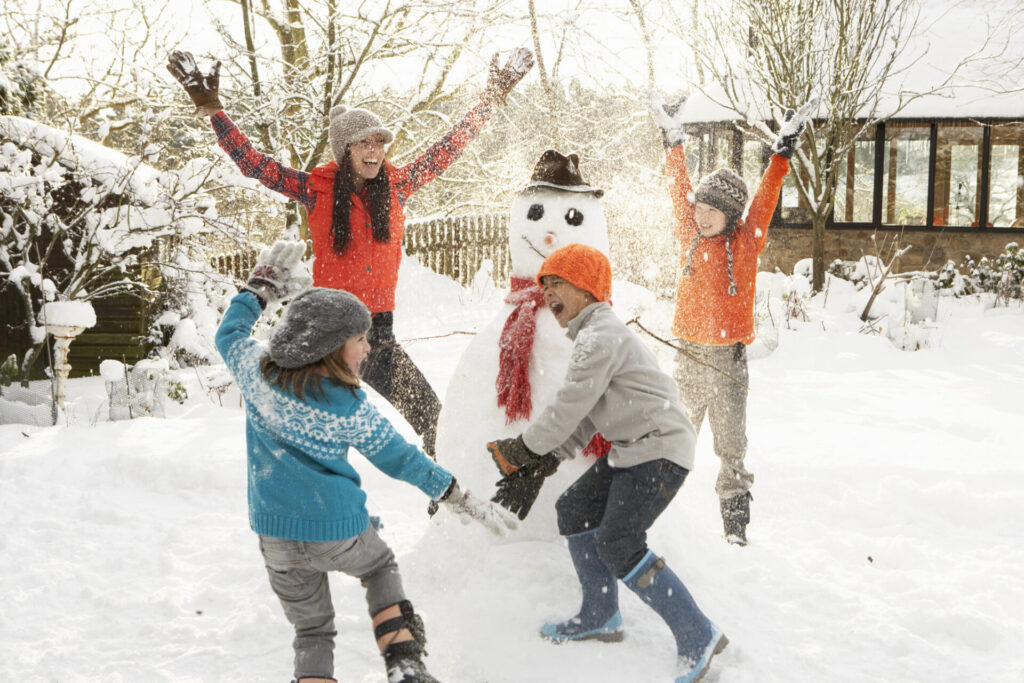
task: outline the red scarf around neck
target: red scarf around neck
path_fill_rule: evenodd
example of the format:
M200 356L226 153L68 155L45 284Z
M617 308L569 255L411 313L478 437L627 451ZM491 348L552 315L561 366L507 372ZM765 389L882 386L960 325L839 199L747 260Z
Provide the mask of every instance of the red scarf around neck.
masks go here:
M530 359L536 331L536 317L538 309L545 305L543 292L533 279L513 277L509 293L505 301L516 306L506 320L499 338L499 369L496 384L499 407L505 407L507 425L519 419L528 419L532 411L531 388L529 376ZM584 450L584 454L602 458L610 449L611 443L597 433Z

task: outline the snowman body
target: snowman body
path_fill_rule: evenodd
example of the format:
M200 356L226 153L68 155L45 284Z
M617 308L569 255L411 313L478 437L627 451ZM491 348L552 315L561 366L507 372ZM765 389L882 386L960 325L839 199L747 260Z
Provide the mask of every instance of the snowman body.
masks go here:
M547 307L542 305L536 309L535 330L529 357L529 377L530 417L510 420L505 407L499 406L496 383L499 373L501 336L507 320L516 310L516 304L504 303L492 321L478 332L461 357L449 383L438 425L437 453L439 462L452 471L462 486L482 497L489 498L500 475L485 447L489 441L517 436L554 400L567 372L573 343ZM559 248L572 243L582 243L608 253L607 225L598 196L591 192L568 191L552 187L531 187L519 194L512 202L509 225L512 290L525 284L536 286L535 277L546 257ZM593 458L578 457L561 465L558 472L546 481L538 499L520 530L519 537L552 538L557 536L554 503L559 494L593 463Z

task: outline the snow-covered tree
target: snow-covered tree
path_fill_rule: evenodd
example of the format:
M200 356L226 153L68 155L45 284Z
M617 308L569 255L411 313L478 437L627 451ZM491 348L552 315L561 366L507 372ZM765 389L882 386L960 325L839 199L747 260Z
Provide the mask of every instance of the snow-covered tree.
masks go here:
M686 23L685 30L695 42L701 71L709 78L702 90L716 102L736 112L748 129L771 143L786 108L797 107L817 95L821 100L817 125L806 128L803 147L794 155L793 180L802 205L808 209L813 232L813 285L816 292L822 289L826 267L824 243L826 221L834 209L836 188L858 143L872 135L876 124L891 119L925 96L952 97L958 86L997 88L1001 76L1014 73L1021 61L1007 58L1006 47L1016 40L1022 10L1012 3L992 4L989 17L979 17L975 7L958 8L956 3L922 5L915 0L731 0L704 7L696 26ZM931 45L937 22L954 23L957 11L970 20L958 27L956 48ZM936 64L936 51L941 54L941 64Z
M178 171L160 172L142 160L159 153L144 135L159 125L161 117L150 114L141 124L137 155L128 156L78 136L21 117L0 117L0 290L13 289L21 301L22 319L15 326L31 335L32 345L19 363L24 381L47 338L38 312L49 301L92 301L127 292L148 296L159 282L159 275L174 277L164 266L181 262L179 256L170 264L161 264L159 243L193 244L217 229L232 234L238 227L218 217L213 199L200 189L216 175L216 167L201 159Z

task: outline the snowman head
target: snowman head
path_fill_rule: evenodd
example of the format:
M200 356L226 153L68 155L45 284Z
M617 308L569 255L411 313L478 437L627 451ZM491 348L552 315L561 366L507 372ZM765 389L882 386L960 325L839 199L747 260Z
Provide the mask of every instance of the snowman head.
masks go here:
M590 187L580 175L577 155L564 156L553 150L546 150L535 168L529 184L512 202L509 226L511 274L516 277L533 279L547 256L558 249L572 243L584 244L598 249L607 256L608 252L607 225L600 201L604 191Z

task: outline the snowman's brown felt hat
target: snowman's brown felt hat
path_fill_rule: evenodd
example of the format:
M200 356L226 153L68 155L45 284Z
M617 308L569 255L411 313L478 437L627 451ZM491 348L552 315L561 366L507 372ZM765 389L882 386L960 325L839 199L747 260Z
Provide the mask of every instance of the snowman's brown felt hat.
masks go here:
M555 150L549 149L544 152L535 167L529 182L524 191L546 188L571 192L588 193L598 198L603 197L604 191L590 186L583 178L580 172L578 155L572 154L565 156Z

